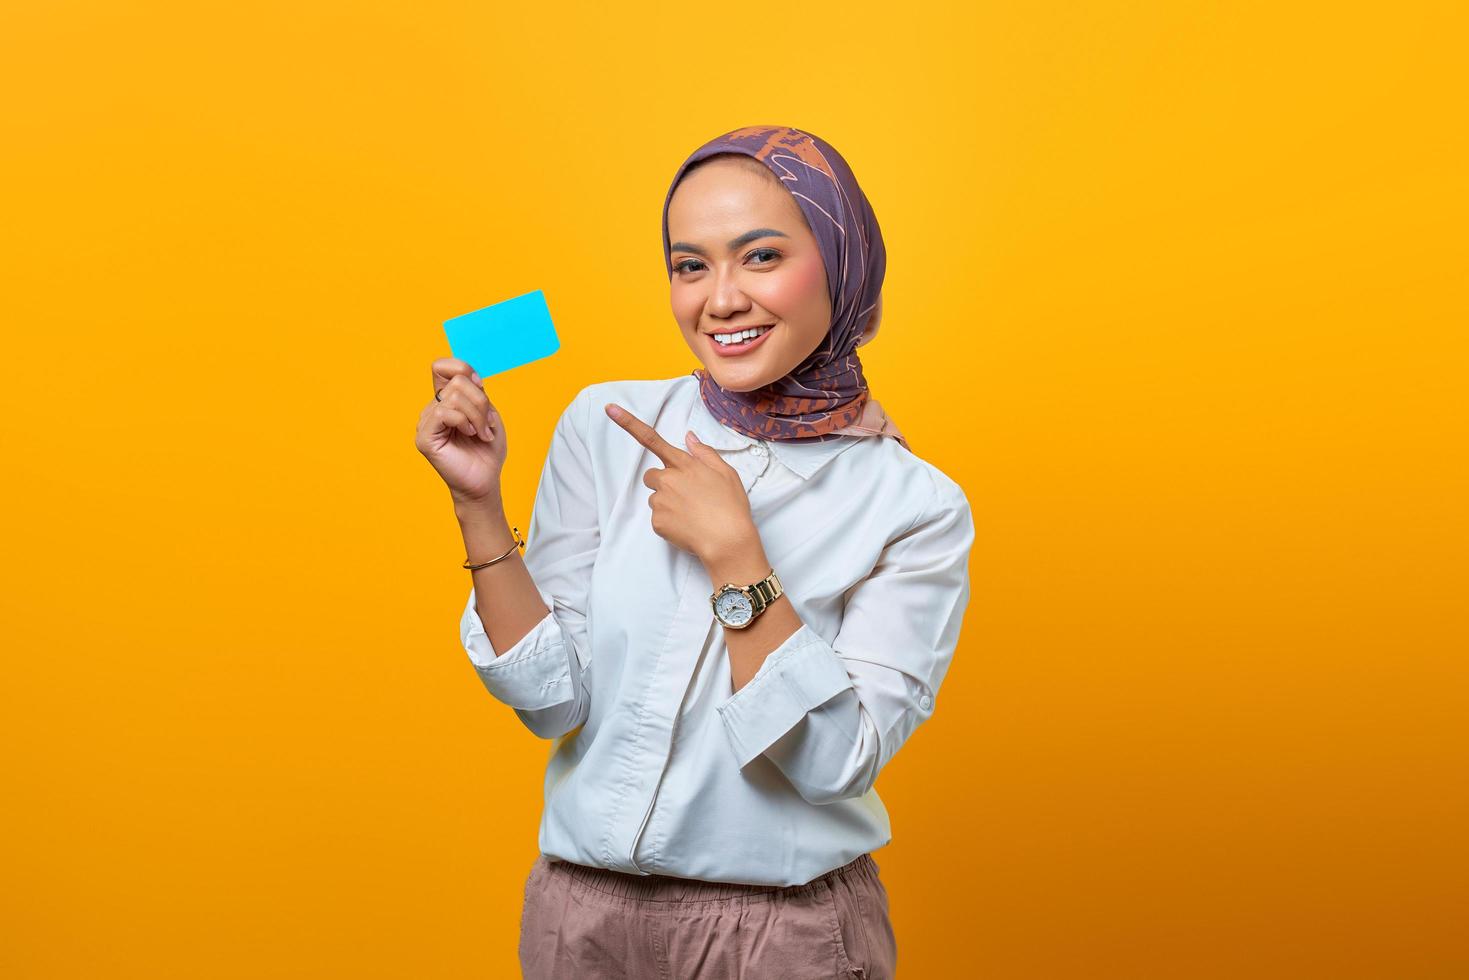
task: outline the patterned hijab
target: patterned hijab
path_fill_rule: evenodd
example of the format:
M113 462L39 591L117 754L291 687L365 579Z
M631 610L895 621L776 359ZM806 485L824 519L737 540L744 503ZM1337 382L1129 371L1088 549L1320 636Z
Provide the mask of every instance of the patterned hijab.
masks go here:
M699 379L701 397L709 410L723 425L756 439L832 441L846 435L894 438L907 449L908 443L869 391L856 350L865 321L877 304L885 272L885 249L876 217L847 163L828 143L808 133L777 125L740 128L712 139L694 151L679 168L665 197L662 226L665 262L670 278L673 274L668 227L669 204L677 186L691 165L714 154L734 152L750 156L766 165L794 197L815 236L824 263L833 318L825 341L791 372L767 385L749 392L724 390L703 368L691 372Z

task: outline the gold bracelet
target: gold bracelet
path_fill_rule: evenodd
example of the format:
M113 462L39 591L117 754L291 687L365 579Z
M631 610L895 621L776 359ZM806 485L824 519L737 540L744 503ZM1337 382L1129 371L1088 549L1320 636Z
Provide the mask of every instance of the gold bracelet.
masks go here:
M512 526L512 533L517 543L500 556L481 563L471 564L467 558L462 567L473 571L493 564L504 559L506 557L515 552L517 548L524 549L525 545L525 541L520 535L518 528Z

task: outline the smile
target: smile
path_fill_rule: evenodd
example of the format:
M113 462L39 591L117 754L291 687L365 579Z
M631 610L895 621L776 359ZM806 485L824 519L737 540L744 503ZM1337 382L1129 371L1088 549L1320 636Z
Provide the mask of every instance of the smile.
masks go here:
M752 338L743 332L734 336L741 336L740 341L729 343L723 343L715 337L724 335L706 335L715 352L722 356L733 356L745 353L759 346L767 335L772 331L774 327L755 328L756 332Z

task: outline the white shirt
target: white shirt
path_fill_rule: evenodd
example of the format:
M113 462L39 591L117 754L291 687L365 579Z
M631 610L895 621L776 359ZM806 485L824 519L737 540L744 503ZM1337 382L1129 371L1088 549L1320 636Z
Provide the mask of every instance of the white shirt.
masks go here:
M581 389L556 423L527 530L523 559L550 612L524 637L497 657L477 614L473 587L461 621L461 640L486 689L551 745L538 846L547 856L615 871L778 886L801 884L891 841L888 814L873 785L878 773L920 723L929 717L956 646L969 593L967 561L974 534L968 502L958 483L890 438L847 436L825 442L756 440L723 425L705 407L692 374L671 379L602 382ZM654 533L643 472L664 464L604 413L609 401L623 406L678 448L690 428L741 474L764 550L803 625L769 655L747 685L733 693L725 636L709 602L714 587L700 560Z

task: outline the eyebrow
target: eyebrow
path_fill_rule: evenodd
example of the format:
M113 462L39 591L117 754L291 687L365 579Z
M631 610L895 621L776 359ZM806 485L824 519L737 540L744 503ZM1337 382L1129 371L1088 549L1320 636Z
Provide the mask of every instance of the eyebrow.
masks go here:
M734 251L753 240L766 237L790 237L777 229L765 228L758 228L746 232L727 243L729 250ZM670 245L670 253L678 251L688 251L708 258L707 252L697 245L685 242L675 242Z

